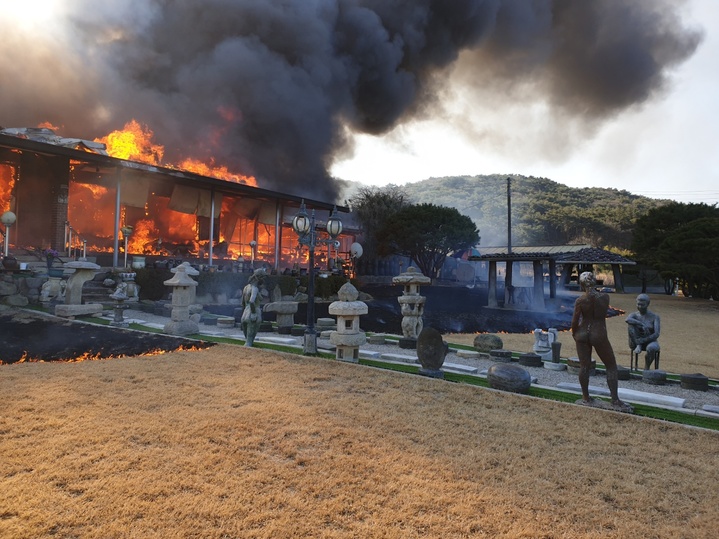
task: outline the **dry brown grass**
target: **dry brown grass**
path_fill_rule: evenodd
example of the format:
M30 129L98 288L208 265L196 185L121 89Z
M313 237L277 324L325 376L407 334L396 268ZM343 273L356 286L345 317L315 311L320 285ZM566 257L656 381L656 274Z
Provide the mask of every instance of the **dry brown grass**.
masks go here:
M0 538L70 537L95 538L357 537L652 538L714 538L719 500L719 434L626 415L541 400L331 361L225 345L197 352L178 352L162 356L78 363L22 364L0 368L0 389L5 407L0 419Z

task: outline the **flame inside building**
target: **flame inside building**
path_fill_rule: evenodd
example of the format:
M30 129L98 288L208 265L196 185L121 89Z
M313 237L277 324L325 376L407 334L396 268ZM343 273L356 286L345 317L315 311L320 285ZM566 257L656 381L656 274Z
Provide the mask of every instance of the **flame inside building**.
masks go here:
M259 189L255 178L232 172L225 167L187 159L178 165L161 165L164 148L152 142L152 132L133 121L122 129L94 142L61 138L46 128L0 130L0 209L17 213L17 223L10 231L10 243L14 248L36 249L52 248L71 254L79 249L95 256L110 255L132 255L205 261L216 264L228 261L254 260L279 270L306 264L307 255L297 248L297 237L291 227L291 220L300 207L296 197ZM339 236L340 247L319 255L320 260L334 258L349 250L353 237ZM308 206L316 210L319 224L329 216L330 203L307 201Z

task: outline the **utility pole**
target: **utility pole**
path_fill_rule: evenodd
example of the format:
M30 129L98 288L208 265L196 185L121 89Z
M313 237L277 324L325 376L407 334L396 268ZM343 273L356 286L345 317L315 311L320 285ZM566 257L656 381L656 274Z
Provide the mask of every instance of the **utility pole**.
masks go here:
M508 254L512 254L512 245L511 222L511 178L506 178L507 184L507 250Z
M511 231L511 178L507 177L506 182L507 180L507 257L505 275L505 306L509 305L514 303L514 288L512 284L513 278L512 244Z

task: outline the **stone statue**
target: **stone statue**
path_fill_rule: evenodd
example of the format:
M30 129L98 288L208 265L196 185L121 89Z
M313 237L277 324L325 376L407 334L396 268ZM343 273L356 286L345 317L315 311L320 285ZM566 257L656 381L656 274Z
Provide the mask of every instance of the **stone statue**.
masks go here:
M252 346L262 320L261 297L259 286L261 285L264 279L265 273L264 269L257 269L250 277L242 292L242 304L243 310L241 318L241 325L245 338L245 346Z
M593 347L606 368L607 383L610 391L612 408L619 411L632 412L632 407L621 401L618 396L618 374L615 356L607 335L606 322L606 317L609 304L609 295L596 290L596 280L592 272L583 272L578 279L584 294L576 300L571 325L571 332L576 344L577 354L580 362L579 379L582 392L582 398L578 403L599 407L604 407L603 403L590 397L588 392L592 353Z
M646 350L645 365L645 369L649 370L657 358L660 349L658 341L660 330L660 317L656 314L648 310L650 299L647 294L639 294L636 299L637 311L627 316L626 321L628 325L629 346L636 355Z

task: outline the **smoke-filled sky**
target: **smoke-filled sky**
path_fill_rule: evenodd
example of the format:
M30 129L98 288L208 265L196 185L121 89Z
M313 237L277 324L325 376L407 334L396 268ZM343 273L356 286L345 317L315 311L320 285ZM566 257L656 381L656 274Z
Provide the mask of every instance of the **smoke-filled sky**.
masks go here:
M717 137L716 116L718 13L714 0L628 2L621 0L221 0L0 0L0 127L28 127L50 122L61 136L91 139L104 136L134 118L153 131L168 163L187 157L210 159L239 173L256 176L261 187L326 199L334 198L341 188L340 178L382 185L456 174L518 173L546 177L574 186L614 187L675 199L684 190L718 193L716 158L712 156Z

